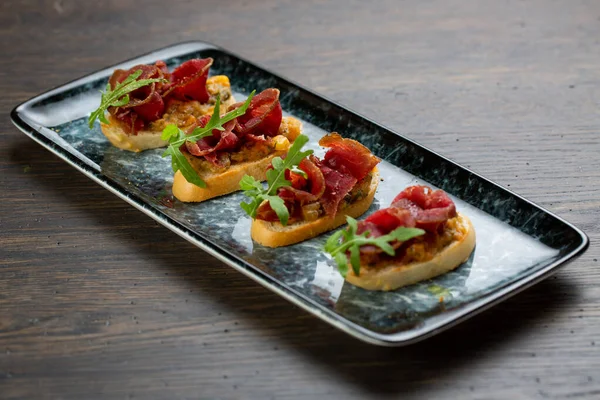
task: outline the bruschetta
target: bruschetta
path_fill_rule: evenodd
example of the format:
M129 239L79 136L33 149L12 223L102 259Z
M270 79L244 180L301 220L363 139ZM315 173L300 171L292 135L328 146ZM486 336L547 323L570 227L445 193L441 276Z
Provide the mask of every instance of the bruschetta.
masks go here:
M474 249L476 240L475 229L467 216L457 212L455 204L443 190L432 190L428 186L417 185L406 188L393 201L390 207L379 210L360 222L349 220L348 228L333 235L324 247L336 260L342 274L349 283L370 290L388 291L429 279L455 269L469 258Z
M235 103L231 90L229 78L224 75L208 77L209 70L213 62L212 58L188 60L170 72L164 62L159 61L152 65L138 65L126 70L119 69L115 70L109 80L107 90L103 95L100 112L101 130L113 145L119 148L135 152L167 146L167 142L161 139L161 133L168 124L176 124L179 128L185 129L195 124L199 118L212 112L218 96L222 105L221 109L226 111L227 107ZM112 102L104 102L111 94L114 98Z
M243 176L248 175L260 181L266 180L266 169L273 158L286 154L291 144L302 132L302 123L294 117L283 117L279 98L280 90L270 87L252 98L244 114L224 124L222 130L213 130L212 135L195 142L186 141L182 149L182 153L201 180L205 183L205 187L201 187L187 180L183 173L179 170L175 173L172 190L175 197L183 202L199 202L240 190L239 183ZM191 132L198 127L204 127L210 119L208 115L197 119L195 123L186 129ZM243 103L236 103L229 106L228 112L237 109Z
M285 179L290 184L278 188L276 195L287 210L288 217L283 222L280 214L271 201L262 201L252 216L251 237L255 242L268 247L281 247L307 240L344 224L347 216L357 217L363 214L371 206L379 181L377 165L380 161L370 150L355 140L344 138L337 133L332 133L320 139L319 144L328 149L322 160L312 154L302 159L294 172L290 169L285 170Z

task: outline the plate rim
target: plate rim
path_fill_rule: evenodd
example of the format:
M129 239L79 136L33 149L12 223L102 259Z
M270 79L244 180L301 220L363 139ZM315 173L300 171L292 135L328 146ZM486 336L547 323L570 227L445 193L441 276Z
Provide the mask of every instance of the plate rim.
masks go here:
M25 101L14 107L10 114L11 120L16 127L33 140L103 187L175 233L246 276L327 323L358 339L371 344L386 346L400 346L412 344L435 335L464 321L523 291L551 275L583 253L589 246L589 238L581 229L550 211L435 151L349 108L264 67L221 47L205 41L191 40L171 44L133 57L82 76L50 89ZM157 53L187 47L192 51L211 49L222 52L238 59L347 112L352 114L417 146L472 174L478 178L504 191L561 222L578 235L581 241L577 247L541 268L496 289L478 298L431 318L441 317L425 329L419 327L400 332L390 333L377 332L364 327L320 305L308 297L285 286L275 278L254 267L250 263L207 241L170 217L157 210L142 206L147 203L133 195L126 196L110 178L69 158L70 153L58 144L40 132L45 127L40 125L39 129L21 118L20 112L32 104L90 80L95 76L101 77L116 67L151 57Z

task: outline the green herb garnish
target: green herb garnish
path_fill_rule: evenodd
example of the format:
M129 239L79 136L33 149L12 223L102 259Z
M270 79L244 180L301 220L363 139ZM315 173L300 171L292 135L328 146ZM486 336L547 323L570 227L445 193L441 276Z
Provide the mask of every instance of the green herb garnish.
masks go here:
M367 245L375 245L391 256L395 255L395 251L390 243L397 241L405 241L424 234L424 230L416 228L399 227L387 234L379 237L368 237L369 231L366 231L361 234L357 234L358 222L353 218L347 215L348 228L339 230L329 237L324 247L324 251L330 254L336 262L341 275L345 277L348 271L348 262L346 252L350 251L350 262L353 270L356 276L360 276L360 246Z
M176 125L172 124L166 126L162 133L161 139L170 142L162 157L172 156L171 160L172 168L174 172L180 171L187 181L202 188L206 188L206 183L202 180L179 148L187 141L194 143L203 138L212 135L212 131L215 129L222 131L224 130L223 125L228 122L240 116L244 115L256 91L253 91L241 107L229 112L221 117L220 114L220 100L218 95L217 97L212 116L206 125L202 128L196 127L189 136Z
M274 169L270 169L266 172L267 180L267 188L265 189L262 183L249 175L245 175L240 182L240 186L246 196L250 198L250 203L243 202L239 205L250 217L255 218L259 207L262 202L267 200L277 215L282 225L286 226L289 218L289 212L284 202L276 193L279 188L291 186L291 182L285 179L285 171L289 170L293 172L301 174L306 178L306 173L297 167L304 158L313 153L312 150L300 151L304 144L308 142L309 138L305 135L299 135L295 140L284 160L280 157L274 157L271 163Z
M102 93L100 106L93 112L91 114L88 121L89 128L91 129L96 119L98 119L102 122L107 124L110 122L106 119L105 114L106 110L110 107L121 107L128 104L130 101L129 93L130 93L142 87L158 82L168 82L164 79L157 78L136 80L142 75L142 70L136 70L121 82L116 85L112 90L109 82Z

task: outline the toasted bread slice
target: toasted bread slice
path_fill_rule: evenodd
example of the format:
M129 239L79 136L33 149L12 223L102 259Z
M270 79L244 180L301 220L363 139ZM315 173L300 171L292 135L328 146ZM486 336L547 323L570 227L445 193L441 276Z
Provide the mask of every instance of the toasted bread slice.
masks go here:
M194 123L196 118L212 113L214 108L214 103L200 103L196 101L181 101L173 100L170 107L160 119L152 122L148 125L147 129L140 131L135 134L128 134L124 128L122 123L111 115L108 115L109 124L101 123L101 129L103 133L115 147L134 152L140 152L145 150L163 147L167 146L167 142L161 139L162 131L168 124L175 124L183 129L188 126ZM229 77L223 75L209 77L207 80L207 89L212 98L219 93L221 100L221 112L225 113L229 106L235 103L235 99L231 93Z
M346 216L350 216L356 218L365 213L372 203L379 181L379 174L377 168L374 168L371 174L371 181L368 187L368 191L365 197L343 208L339 209L335 216L325 216L313 221L302 221L283 226L279 221L271 222L257 219L253 220L251 228L251 235L252 239L263 246L272 247L278 247L285 246L300 242L317 236L323 233L336 228L346 223Z
M475 230L469 218L459 212L458 216L448 221L445 229L452 230L453 239L449 244L438 250L432 258L426 261L404 264L394 263L384 260L373 267L361 266L360 275L356 277L350 265L346 280L350 283L368 290L388 291L429 279L453 270L463 263L468 260L475 246L476 238Z

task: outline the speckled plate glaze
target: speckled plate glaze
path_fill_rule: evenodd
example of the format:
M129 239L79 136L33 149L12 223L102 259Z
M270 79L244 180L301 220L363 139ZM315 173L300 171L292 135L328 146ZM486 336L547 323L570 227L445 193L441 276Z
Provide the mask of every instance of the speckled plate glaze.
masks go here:
M188 42L167 47L97 72L40 95L16 107L10 115L16 126L33 139L118 196L186 239L268 288L334 326L362 340L379 345L403 345L428 337L536 283L585 250L589 242L584 233L572 225L515 194L396 133L227 51L204 42ZM86 123L88 115L99 104L99 94L113 70L162 59L172 67L188 59L210 57L216 59L210 73L229 75L236 98L241 99L253 89L280 88L283 111L302 120L305 131L318 155L324 153L315 145L326 132L335 131L362 142L383 160L380 169L382 179L375 200L367 214L388 205L396 194L409 184L424 183L446 190L453 198L459 210L471 218L477 233L477 246L470 259L456 270L429 281L390 292L369 292L346 283L338 273L332 260L320 251L327 235L285 248L271 249L253 243L249 236L250 222L238 205L244 196L236 193L199 204L182 204L171 196L172 173L169 159L161 159L161 149L136 154L113 148L101 133L98 124L90 131Z

